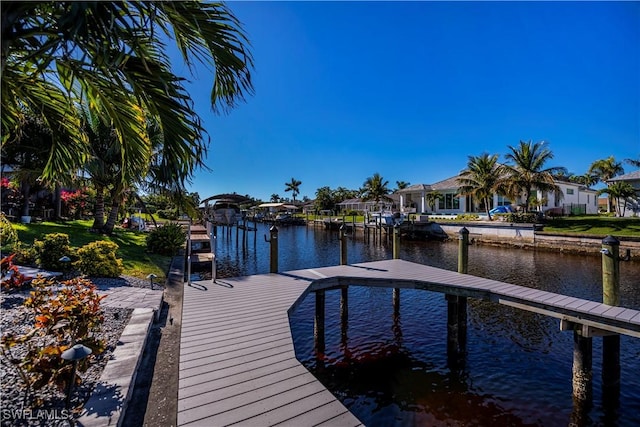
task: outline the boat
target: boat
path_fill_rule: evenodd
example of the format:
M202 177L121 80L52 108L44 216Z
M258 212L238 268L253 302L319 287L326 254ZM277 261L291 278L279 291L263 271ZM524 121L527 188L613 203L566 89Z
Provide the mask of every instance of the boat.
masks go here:
M389 211L377 211L369 214L368 225L373 225L377 226L390 227L401 224L404 220L404 214L397 212L396 213Z
M238 204L229 200L218 200L209 208L208 217L212 223L218 225L236 225L241 218L241 211Z
M243 196L233 193L228 193L226 194L219 194L205 199L201 202L204 206L203 210L206 219L214 225L219 225L228 226L237 225L243 217L243 214L240 208L240 204L251 200L247 196Z

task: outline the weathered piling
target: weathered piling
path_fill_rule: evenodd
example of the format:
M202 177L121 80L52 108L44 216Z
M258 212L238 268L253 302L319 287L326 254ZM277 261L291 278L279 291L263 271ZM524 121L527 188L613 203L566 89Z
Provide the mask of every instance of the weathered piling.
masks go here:
M393 227L393 259L399 259L400 257L400 228L399 224L395 224Z
M341 330L341 339L344 344L346 344L348 327L348 286L343 286L341 289L340 308Z
M270 243L270 273L278 273L278 228L274 225L269 229L270 233L270 237L271 238L267 239L265 234L265 241Z
M620 336L616 334L603 336L602 384L603 402L607 407L616 406L619 400L620 390ZM612 236L607 236L602 242L602 269L603 291L603 303L612 306L618 306L620 303L620 285L619 248L620 244L619 240Z
M587 413L591 406L593 385L592 378L592 338L584 336L581 329L577 329L573 331L574 337L573 363L572 370L572 383L574 410L575 417L582 418Z
M345 231L346 227L345 227L344 223L340 226L339 230L340 252L340 265L347 265L347 240L345 236Z
M399 259L400 249L400 228L397 223L393 228L393 259ZM399 316L400 308L400 288L393 288L393 306L394 318L398 318L396 317Z
M315 292L315 305L314 328L314 348L317 355L319 356L324 353L325 349L325 290L319 290Z
M467 327L467 298L462 296L446 294L447 306L447 352L449 365L455 368L463 366L466 355ZM462 274L466 274L468 270L468 260L469 232L464 226L459 232L458 267L458 272Z
M459 230L459 236L458 259L458 272L463 274L467 274L468 270L468 258L469 236L469 231L464 227Z

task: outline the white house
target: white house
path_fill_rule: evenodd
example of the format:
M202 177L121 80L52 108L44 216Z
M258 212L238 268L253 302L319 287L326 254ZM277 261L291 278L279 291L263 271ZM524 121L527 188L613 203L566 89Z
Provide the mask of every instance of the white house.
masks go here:
M627 203L624 216L627 217L640 216L640 170L639 170L615 177L607 181L607 183L621 182L625 182L629 183L632 187L636 189L636 197L631 198L627 199Z
M459 188L458 175L432 184L418 184L410 186L397 192L400 196L400 212L412 212L446 214L475 213L481 213L485 211L484 204L470 196L460 196L458 192ZM553 208L562 209L564 214L594 214L598 213L597 198L597 191L586 187L580 184L564 181L555 181L560 188L560 192L543 194L539 190L536 194L540 204L539 208L543 211ZM501 206L509 206L520 202L514 201L495 193L490 203L489 209ZM436 190L441 195L433 209L428 204L427 194Z

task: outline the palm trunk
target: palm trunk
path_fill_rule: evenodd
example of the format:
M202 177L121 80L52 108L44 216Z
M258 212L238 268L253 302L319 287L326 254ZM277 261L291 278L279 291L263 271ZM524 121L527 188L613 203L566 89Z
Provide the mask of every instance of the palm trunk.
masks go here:
M120 197L113 197L112 202L111 209L106 223L102 228L102 232L106 234L112 234L113 230L114 230L118 215L120 206Z
M29 182L25 180L21 182L21 188L22 192L23 200L21 211L21 215L24 216L29 216L29 199L31 186Z
M96 199L94 211L94 221L92 227L95 230L99 230L103 228L105 224L104 223L104 186L95 184L96 194Z
M105 224L102 228L103 233L110 234L112 233L115 227L118 217L119 209L124 198L124 190L121 185L116 185L111 192L111 209L109 215Z
M493 220L490 213L490 206L489 204L490 200L489 198L485 198L484 202L485 204L485 208L489 221L491 221Z
M61 190L61 186L59 182L56 182L55 187L55 215L54 215L56 220L60 220L62 216L62 207Z

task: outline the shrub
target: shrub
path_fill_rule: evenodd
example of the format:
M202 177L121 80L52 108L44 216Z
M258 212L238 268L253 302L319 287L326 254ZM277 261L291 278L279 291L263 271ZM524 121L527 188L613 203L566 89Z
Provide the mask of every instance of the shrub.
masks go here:
M78 278L62 282L59 290L54 293L53 286L59 284L51 279L36 278L32 283L34 290L24 303L25 307L31 309L32 327L22 335L6 334L2 336L0 350L4 363L17 369L28 390L32 388L37 389L52 383L62 390L67 386L71 378L71 365L60 357L63 351L79 342L93 350L92 355L77 365L80 371L86 370L92 357L104 351L104 342L94 337L94 332L98 331L105 320L99 302L106 297L97 295L95 285L87 279Z
M173 209L160 209L162 210L157 210L157 214L159 218L163 219L176 220L178 216L176 211Z
M186 239L186 233L180 225L176 223L167 223L167 224L150 232L146 239L147 249L152 253L169 256L173 256L184 246Z
M536 223L538 220L539 214L535 212L529 213L510 213L506 214L505 221L515 223Z
M20 265L27 266L35 266L37 263L37 254L36 250L34 246L23 246L22 243L18 241L13 247L13 251L15 255L14 262Z
M480 219L479 215L471 213L466 213L468 214L459 214L456 216L456 220L469 221L475 221Z
M118 246L116 243L108 241L94 241L78 249L77 254L79 259L74 265L82 274L92 277L118 277L122 274L123 268L122 259L116 258L116 253Z
M17 233L3 212L0 215L0 244L3 246L9 246L14 244L19 241Z
M37 256L37 264L43 268L48 270L61 271L67 271L70 267L69 262L60 261L60 258L71 255L72 253L69 241L69 235L62 233L52 233L44 236L42 241L36 239L34 242L34 246Z

